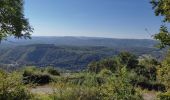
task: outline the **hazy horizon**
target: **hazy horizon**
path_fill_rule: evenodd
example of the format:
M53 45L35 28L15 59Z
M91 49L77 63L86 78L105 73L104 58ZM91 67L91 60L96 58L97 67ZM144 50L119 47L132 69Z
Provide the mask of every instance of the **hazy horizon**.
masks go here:
M36 35L32 35L31 38L37 38L35 37L46 38L65 38L63 37L68 38L66 37L75 38L96 38L101 39L99 38L104 39L133 39L131 40L135 39L139 40L137 39L141 40L139 39L144 40L142 39L146 40L144 39L149 40L153 40L157 41L153 38L129 38L123 37L125 38L121 37L123 38L119 37L109 37L95 36L44 36ZM7 40L11 38L15 38L13 37L8 37L8 39ZM26 40L24 39L15 39L18 40ZM30 39L25 39L28 40Z

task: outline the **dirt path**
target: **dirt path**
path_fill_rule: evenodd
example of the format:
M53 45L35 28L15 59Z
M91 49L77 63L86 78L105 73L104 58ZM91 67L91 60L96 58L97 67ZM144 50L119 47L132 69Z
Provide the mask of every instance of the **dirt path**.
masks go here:
M38 86L34 88L30 88L30 90L32 93L39 94L50 94L54 93L54 91L55 89L49 86Z
M145 93L141 96L143 96L144 100L156 100L156 94L153 92L147 92L149 93Z

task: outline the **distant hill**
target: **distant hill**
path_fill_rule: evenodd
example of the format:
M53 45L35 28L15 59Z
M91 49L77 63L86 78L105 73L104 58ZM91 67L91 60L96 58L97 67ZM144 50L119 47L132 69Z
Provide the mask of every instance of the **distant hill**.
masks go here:
M144 39L120 39L108 38L104 38L88 37L32 37L32 39L30 40L23 40L25 39L19 40L11 38L8 39L8 41L3 41L1 45L1 47L8 46L16 46L20 45L37 44L54 44L60 46L60 45L77 46L97 46L114 47L148 47L146 48L151 47L151 48L158 43L154 40Z
M68 69L77 69L75 70L81 69L86 67L89 62L94 61L100 60L100 59L112 56L118 53L119 52L115 50L110 48L104 47L82 47L64 46L57 46L50 44L35 44L37 45L18 46L18 47L3 49L0 52L0 62L3 64L18 64L22 66L27 65L32 65L44 67L47 66L53 66Z
M28 41L24 40L9 40L14 42L3 42L0 51L0 63L2 64L14 66L18 66L33 65L43 67L47 66L51 66L58 67L71 70L80 70L86 68L86 67L90 62L94 61L98 61L98 60L116 55L122 51L128 51L133 53L139 56L145 54L150 54L154 56L154 57L161 58L162 56L162 51L153 47L156 43L156 41L150 40L125 39L120 39L100 38L78 37L33 37L33 39Z

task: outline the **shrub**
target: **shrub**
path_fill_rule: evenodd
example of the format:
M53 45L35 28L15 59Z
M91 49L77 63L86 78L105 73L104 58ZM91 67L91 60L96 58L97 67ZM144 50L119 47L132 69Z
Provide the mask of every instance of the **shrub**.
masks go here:
M97 62L93 62L89 64L88 65L88 70L89 72L98 73L104 69L107 69L113 71L111 72L116 72L118 68L122 66L118 58L119 57L112 57L114 58L110 58L102 60Z
M170 92L165 92L167 93L161 93L157 96L159 100L170 100Z
M51 67L48 67L46 70L48 71L46 72L52 75L59 76L60 74L58 70Z
M166 56L166 57L158 68L157 73L157 77L158 81L161 81L159 82L165 85L167 90L170 90L170 51L169 51Z
M100 73L99 74L89 73L80 74L72 78L69 78L69 81L64 82L64 81L59 82L58 80L56 84L55 82L55 85L57 89L55 93L51 95L51 98L55 100L142 100L142 98L141 96L130 83L129 74L126 68L122 68L117 75L112 74L109 70L104 70ZM72 82L72 81L76 81L77 82Z
M139 60L139 65L135 70L138 74L143 76L148 80L156 81L157 67L159 64L159 62L151 56L147 55L143 55L145 56L141 56Z
M94 88L90 87L92 88L84 87L73 87L75 88L67 89L63 89L63 87L61 91L60 89L60 93L57 92L51 95L51 98L55 100L102 100L100 96L100 93L99 93L97 88L93 87Z
M0 72L0 100L29 100L32 96L29 92L24 86L22 83L21 78L21 77L18 73L14 72L12 73L8 73L1 71Z
M106 69L102 69L104 70L100 70L102 71L98 74L103 77L108 77L112 75L113 74L110 70Z
M129 75L129 74L126 69L125 67L119 70L121 71L115 76L117 77L113 77L113 76L108 79L107 83L103 85L100 87L101 93L103 98L107 100L142 100L142 99L141 95L137 92L136 92L134 87L130 84Z
M138 60L136 55L135 57L135 55L128 52L121 52L118 56L119 60L122 65L127 67L127 69L131 69L129 70L134 69L138 66Z
M137 85L144 89L152 90L159 91L165 91L166 90L165 85L159 83L153 82L140 82L138 83L137 84Z
M23 75L23 82L26 84L32 83L35 84L40 84L40 85L44 84L48 84L51 80L51 78L49 74L44 73L42 72L44 71L33 68L28 68L24 70Z
M41 84L47 84L51 81L51 77L48 75L42 75L38 74L40 75L32 74L23 74L23 80L25 84L31 83L36 84L34 83L39 84L43 85Z
M131 70L136 68L137 66L138 68L138 60L136 56L128 52L121 52L120 54L114 57L106 59L100 60L102 61L93 62L88 65L88 71L90 72L99 73L101 70L106 69L110 70L114 73L115 72L124 66L126 66L128 70Z

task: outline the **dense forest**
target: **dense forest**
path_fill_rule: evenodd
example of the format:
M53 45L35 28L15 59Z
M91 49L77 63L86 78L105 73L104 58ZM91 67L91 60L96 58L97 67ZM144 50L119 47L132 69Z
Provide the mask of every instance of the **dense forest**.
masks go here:
M154 47L149 47L151 46L145 47L136 47L136 45L130 44L132 45L131 47L125 46L124 47L118 46L113 47L95 46L59 46L52 44L29 44L31 45L26 45L18 46L10 48L5 48L1 49L0 54L0 64L7 67L9 66L17 68L17 67L30 66L44 67L49 66L58 67L63 69L72 70L81 70L86 69L86 67L90 62L94 61L98 61L105 58L112 57L118 54L122 51L127 51L135 54L138 56L146 55L150 55L157 59L162 60L163 58L164 52L162 52L167 50L161 50Z

